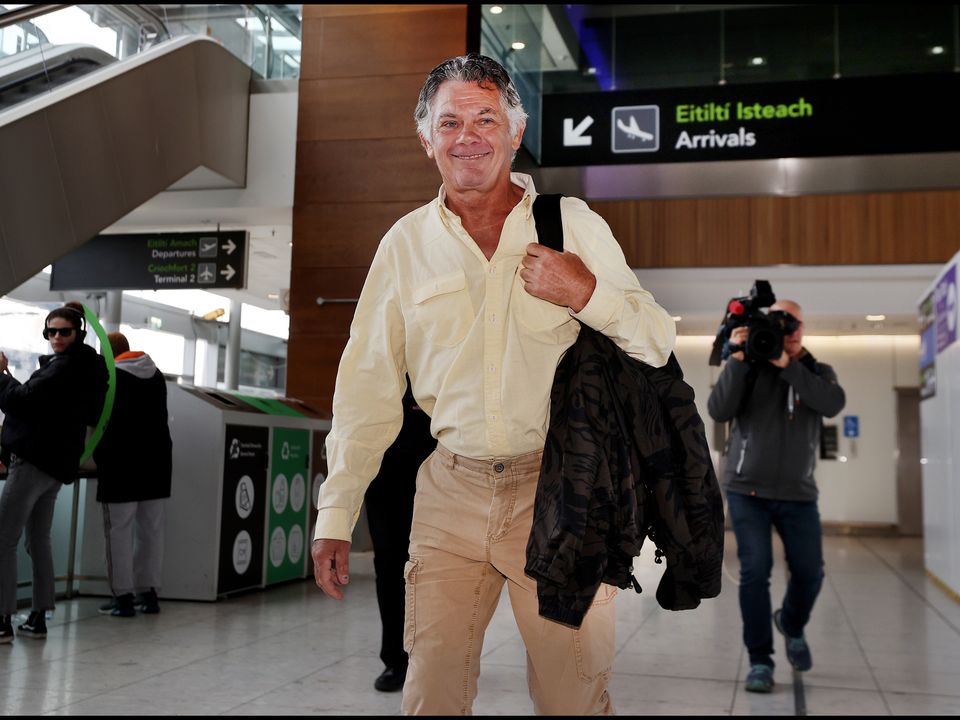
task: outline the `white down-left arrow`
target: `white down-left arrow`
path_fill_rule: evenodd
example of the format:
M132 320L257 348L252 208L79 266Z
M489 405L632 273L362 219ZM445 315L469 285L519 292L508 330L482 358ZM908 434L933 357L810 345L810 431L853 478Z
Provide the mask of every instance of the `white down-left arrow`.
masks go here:
M573 118L564 118L563 133L564 137L563 142L563 146L588 146L592 145L592 136L583 136L582 133L586 131L594 122L593 118L588 115L575 127L573 125Z

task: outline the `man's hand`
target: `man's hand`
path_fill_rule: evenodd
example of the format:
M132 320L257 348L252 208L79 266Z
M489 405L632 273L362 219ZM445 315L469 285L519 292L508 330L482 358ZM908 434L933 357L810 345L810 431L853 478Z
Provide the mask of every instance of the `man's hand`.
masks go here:
M0 351L0 374L8 373L8 360L4 353Z
M561 306L568 307L574 312L580 312L590 299L596 286L596 278L577 255L570 252L559 253L538 243L529 243L526 248L527 253L522 262L522 268L519 274L524 283L524 289L533 296Z
M785 368L789 364L791 359L787 352L783 351L778 359L770 359L769 362L775 366L781 369Z
M343 600L343 593L339 588L348 584L349 580L349 552L351 545L349 541L330 539L314 539L311 549L311 553L314 564L314 573L317 586L327 595L337 600Z
M741 326L734 329L731 333L729 343L735 345L745 347L749 334L749 328L745 326ZM745 352L742 350L730 354L730 356L742 362L745 361Z

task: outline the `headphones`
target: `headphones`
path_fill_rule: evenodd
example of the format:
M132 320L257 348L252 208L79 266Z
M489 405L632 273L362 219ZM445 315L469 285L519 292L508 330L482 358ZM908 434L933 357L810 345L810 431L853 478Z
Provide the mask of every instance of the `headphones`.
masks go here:
M86 321L83 313L75 308L68 306L64 306L51 312L45 320L42 335L45 340L49 340L51 334L50 329L47 325L53 312L65 310L71 313L77 317L79 321L79 325L74 327L77 337L77 341L82 343L86 335Z

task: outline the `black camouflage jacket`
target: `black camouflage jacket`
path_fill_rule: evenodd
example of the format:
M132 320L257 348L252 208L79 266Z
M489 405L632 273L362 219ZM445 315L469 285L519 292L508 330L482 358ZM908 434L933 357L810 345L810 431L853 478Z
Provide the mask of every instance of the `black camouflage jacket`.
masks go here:
M558 365L551 393L551 412L527 553L526 573L537 580L540 615L579 628L601 582L641 590L631 573L633 560L648 535L656 545L656 562L668 561L656 594L660 606L673 610L691 609L720 592L724 534L722 500L692 388L682 380L682 372L673 354L665 368L655 368L630 357L601 333L583 325L577 340Z

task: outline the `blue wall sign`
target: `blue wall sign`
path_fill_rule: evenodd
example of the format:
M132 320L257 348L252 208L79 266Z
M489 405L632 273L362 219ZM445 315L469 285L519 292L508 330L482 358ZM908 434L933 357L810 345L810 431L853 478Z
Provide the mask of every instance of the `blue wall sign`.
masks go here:
M859 416L844 416L843 419L844 433L844 437L855 438L859 437Z

